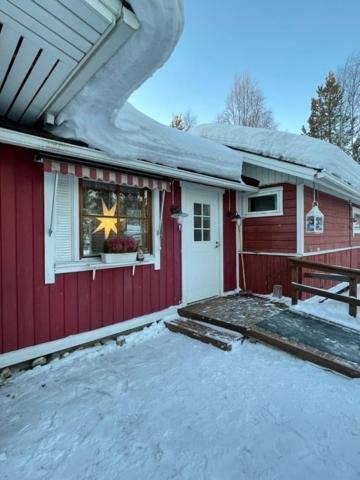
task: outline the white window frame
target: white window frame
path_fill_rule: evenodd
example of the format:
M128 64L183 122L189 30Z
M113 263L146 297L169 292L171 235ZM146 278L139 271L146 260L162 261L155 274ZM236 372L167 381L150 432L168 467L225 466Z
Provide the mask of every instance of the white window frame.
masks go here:
M352 206L352 219L354 219L355 214L360 215L360 208ZM353 229L353 235L357 235L360 234L360 227L356 227L355 221L354 223L353 221L353 226L352 231Z
M57 183L56 178L57 173L50 173L44 172L44 213L45 277L45 283L50 284L55 283L55 274L78 272L83 271L92 271L94 280L97 270L126 267L133 267L133 274L135 271L135 267L150 264L154 265L154 270L160 270L161 237L160 218L160 194L159 190L153 190L152 195L152 230L153 254L145 254L144 262L134 261L123 263L118 263L104 264L100 258L84 258L80 259L80 227L79 223L80 219L79 202L79 181L77 177L71 176L73 179L73 241L72 249L73 253L73 261L56 263L56 206L53 207L54 192ZM51 220L53 227L53 231L50 235ZM167 194L162 191L162 195Z
M245 194L244 197L242 212L243 217L255 218L258 217L262 217L283 216L283 186L276 186L278 187L264 188L255 193ZM249 199L256 198L270 195L275 195L276 197L277 208L273 210L263 211L259 211L253 212L249 211Z

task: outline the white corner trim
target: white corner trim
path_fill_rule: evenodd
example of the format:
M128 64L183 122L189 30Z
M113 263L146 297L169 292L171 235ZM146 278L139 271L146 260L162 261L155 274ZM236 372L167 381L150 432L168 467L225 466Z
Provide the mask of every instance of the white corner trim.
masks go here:
M298 183L296 186L296 230L297 238L296 236L297 250L297 254L301 256L304 252L304 183Z
M244 199L242 207L242 216L245 218L255 218L264 217L283 216L283 186L276 186L278 187L263 188L259 190L255 193L248 193L244 194ZM257 198L269 195L276 195L277 203L277 207L275 210L267 211L262 211L250 212L248 209L248 200L251 198Z
M167 308L167 309L150 314L97 329L69 336L61 339L40 344L5 353L0 355L0 370L7 367L29 361L33 359L53 353L73 348L111 336L119 335L123 332L139 327L167 318L177 316L177 309L183 307L180 305Z

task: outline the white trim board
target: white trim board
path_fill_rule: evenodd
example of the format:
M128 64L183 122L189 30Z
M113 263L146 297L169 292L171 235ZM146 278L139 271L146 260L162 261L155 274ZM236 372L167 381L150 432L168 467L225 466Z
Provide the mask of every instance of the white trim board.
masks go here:
M197 173L157 164L142 160L137 160L119 157L115 159L98 150L72 144L56 140L41 137L0 127L0 143L19 146L37 151L52 153L58 155L82 159L91 162L110 165L122 168L129 169L151 174L165 176L200 184L241 191L257 192L257 188L246 185L242 183L210 176L202 173Z
M296 242L296 249L298 255L302 255L304 252L304 193L304 183L298 183L296 186L296 235L297 233Z
M61 339L40 344L6 353L0 355L0 370L6 367L22 363L57 352L78 347L82 345L94 342L107 337L119 335L123 332L139 327L170 317L177 317L177 309L183 307L180 305L167 308L167 309L150 314L97 329L69 336Z
M242 253L246 255L254 255L271 256L275 256L298 257L302 257L313 256L332 253L336 253L338 252L351 250L358 249L360 248L360 246L354 246L350 247L345 247L336 249L332 249L319 251L309 252L305 252L301 255L295 252L291 253L287 252L264 252L260 251L258 252L246 251L240 252L238 253Z

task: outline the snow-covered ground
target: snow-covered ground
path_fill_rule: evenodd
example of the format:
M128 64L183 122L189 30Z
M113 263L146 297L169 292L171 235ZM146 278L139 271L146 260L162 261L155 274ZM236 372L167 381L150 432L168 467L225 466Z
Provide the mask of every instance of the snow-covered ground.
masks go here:
M356 318L349 315L349 307L346 303L342 303L334 300L326 299L326 301L323 297L315 296L305 301L300 301L299 304L292 308L292 310L309 314L346 326L356 330L360 331L360 308L358 311ZM329 291L337 292L348 284L340 283ZM344 296L349 295L349 291L343 293ZM358 298L360 298L360 291L358 291Z
M0 471L2 480L33 479L70 480L127 479L251 480L266 479L290 480L317 479L348 480L360 478L360 382L328 372L265 346L244 342L229 353L167 331L160 325L129 337L126 347L111 345L76 352L62 359L13 377L0 389L1 428L0 439Z

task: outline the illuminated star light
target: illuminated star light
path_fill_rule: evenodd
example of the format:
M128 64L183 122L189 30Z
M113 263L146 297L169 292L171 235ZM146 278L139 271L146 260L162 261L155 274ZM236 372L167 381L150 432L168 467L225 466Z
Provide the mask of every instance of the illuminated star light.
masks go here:
M103 217L95 217L101 223L97 227L93 232L93 234L99 231L104 230L104 236L106 241L109 237L110 233L113 232L117 235L117 228L116 224L117 222L117 218L110 218L115 216L116 209L116 202L109 210L107 207L103 199L102 198Z

